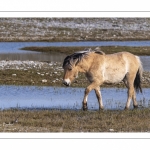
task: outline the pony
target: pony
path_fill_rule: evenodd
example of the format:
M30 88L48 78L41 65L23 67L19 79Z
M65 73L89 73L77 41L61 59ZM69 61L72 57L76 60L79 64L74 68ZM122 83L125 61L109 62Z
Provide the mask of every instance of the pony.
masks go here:
M141 61L139 57L128 52L120 52L112 54L106 54L98 47L93 50L91 48L85 49L86 50L76 52L68 56L64 59L63 65L64 73L63 80L63 84L67 86L70 86L73 80L78 77L78 73L80 72L85 73L86 76L90 83L89 86L86 87L82 104L82 108L83 110L87 110L87 101L88 95L91 90L95 90L95 93L98 100L99 105L99 109L102 110L104 109L102 98L100 90L100 87L103 83L108 84L115 84L120 82L123 81L128 90L127 93L127 100L126 104L125 109L129 109L131 100L132 98L134 108L137 108L138 106L136 99L136 92L142 92L141 84L142 78L143 69Z

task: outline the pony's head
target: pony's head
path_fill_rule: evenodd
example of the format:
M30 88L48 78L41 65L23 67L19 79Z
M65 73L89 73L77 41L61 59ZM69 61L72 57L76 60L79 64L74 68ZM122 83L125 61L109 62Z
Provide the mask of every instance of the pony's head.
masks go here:
M87 56L90 51L90 49L87 50L85 51L86 50L82 51L76 52L73 54L68 56L64 59L63 66L64 71L63 84L67 86L69 86L74 79L78 77L78 73L79 71L78 67L78 63L81 62L82 58L83 60L83 57Z

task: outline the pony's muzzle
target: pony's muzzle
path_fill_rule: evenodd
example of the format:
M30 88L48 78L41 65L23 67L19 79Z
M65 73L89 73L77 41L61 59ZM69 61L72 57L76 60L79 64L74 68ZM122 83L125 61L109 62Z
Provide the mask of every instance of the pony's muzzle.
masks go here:
M63 84L67 86L69 86L69 84L68 83L63 81Z
M70 86L70 82L71 84L70 79L64 79L63 82L64 85L69 86Z

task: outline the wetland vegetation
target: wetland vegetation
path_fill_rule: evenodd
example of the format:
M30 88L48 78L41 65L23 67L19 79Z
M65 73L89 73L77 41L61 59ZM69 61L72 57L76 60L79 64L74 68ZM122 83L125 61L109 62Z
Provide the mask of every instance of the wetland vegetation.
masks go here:
M143 55L150 56L150 47L137 47L121 46L101 46L100 49L107 54L110 54L118 52L126 51L132 53L136 55L143 56ZM77 51L81 51L88 47L23 47L25 48L21 48L21 50L25 50L34 51L42 52L57 53L63 53L67 55L71 54ZM90 48L94 49L96 47L90 47Z
M85 112L81 110L77 111L73 110L28 110L13 109L5 110L1 110L0 113L1 120L0 121L0 132L150 132L150 111L149 107L144 109L129 110L127 111L119 110L115 110L93 111L87 111ZM38 68L25 66L21 70L18 65L16 70L16 65L13 70L11 67L0 69L0 84L11 85L26 85L49 86L62 86L62 80L63 74L62 63L43 62L43 65ZM83 74L79 74L79 78L71 85L74 87L85 87L89 84L87 80ZM149 72L144 72L143 82L142 83L142 87L149 87L150 77ZM69 54L77 50L77 49L64 48L63 51L67 54ZM123 87L125 86L121 83L117 85L106 86L108 85L103 85L103 87ZM57 50L51 52L60 51L56 48ZM106 53L110 53L108 52L102 49ZM46 53L49 50L45 50ZM80 47L78 50L81 50Z
M113 111L109 110L105 111L88 111L62 110L21 110L15 109L13 110L6 110L0 111L0 132L131 132L150 132L150 109L140 109L124 111Z
M98 111L88 111L84 112L81 110L77 111L73 110L27 110L13 109L5 110L1 110L0 113L1 120L0 121L0 132L150 132L150 108L140 109L126 111L120 110L105 110L100 112ZM32 61L33 66L29 65L21 66L13 64L12 66L7 65L3 67L0 71L0 84L7 85L23 85L46 86L63 86L62 83L63 74L62 63L58 62L42 62L41 61L42 65L35 65ZM117 52L122 50L131 52L138 55L150 55L150 47L122 47L114 46L112 47L101 47L101 50L107 54ZM55 53L56 52L63 53L67 55L72 53L76 51L82 50L85 48L83 47L31 47L24 48L26 50L31 50L35 51ZM83 74L79 74L79 78L73 82L72 87L86 87L89 83ZM150 87L150 76L149 72L144 72L142 83L142 87ZM103 85L103 87L124 87L123 83L115 85Z
M150 33L149 18L0 18L0 41L8 42L19 41L36 41L88 41L97 41L118 40L122 41L127 40L150 40ZM145 109L140 109L124 111L120 110L91 111L59 110L23 110L18 109L0 110L0 132L150 132L150 108L143 108ZM0 73L0 84L7 85L24 85L47 86L63 86L62 83L63 72L61 63L57 63L49 65L52 62L45 62L44 65L39 68L25 66L27 67L18 68L18 64L13 68L11 67L1 68ZM105 46L100 49L107 54L122 51L127 51L137 55L145 55L150 56L150 47L131 47L109 46ZM82 50L86 47L26 47L22 50L56 53L56 52L63 53L67 55L80 50ZM80 74L78 79L71 85L74 87L86 87L88 83L84 75ZM142 84L142 87L150 87L150 72L144 72ZM110 86L102 85L105 87L124 87L122 83Z
M63 64L56 63L58 64L54 67L49 67L49 69L45 68L39 69L31 68L33 69L12 69L0 70L0 84L3 85L26 85L43 86L55 86L64 87L64 85L62 83L63 74L63 70L55 69L57 68L61 68L61 65ZM80 73L77 79L75 79L71 86L72 87L85 87L89 85L89 82L86 78L84 74ZM149 88L150 86L150 73L148 72L144 72L142 80L142 87ZM102 87L116 87L125 88L125 87L123 82L121 82L117 84L113 84L107 85L108 84L103 84Z

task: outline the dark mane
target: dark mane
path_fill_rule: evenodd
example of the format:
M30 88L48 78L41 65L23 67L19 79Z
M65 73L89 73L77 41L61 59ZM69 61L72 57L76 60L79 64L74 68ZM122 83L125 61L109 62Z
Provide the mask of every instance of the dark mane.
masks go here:
M70 65L71 67L74 63L76 65L78 63L82 60L82 58L89 55L89 53L93 52L103 55L105 55L105 53L101 51L97 48L94 50L93 50L89 48L90 49L85 49L84 51L80 51L76 52L75 53L70 55L65 58L63 64L63 69L65 65Z
M75 63L76 64L82 60L82 58L86 56L91 52L89 48L88 50L80 51L73 53L75 54L70 55L65 58L63 63L63 67L66 65L70 65L71 66Z

